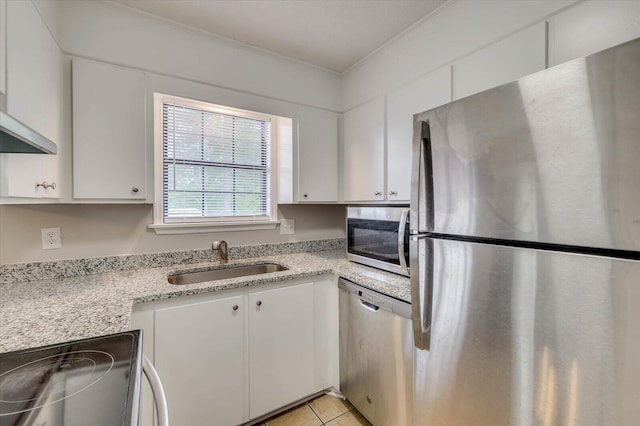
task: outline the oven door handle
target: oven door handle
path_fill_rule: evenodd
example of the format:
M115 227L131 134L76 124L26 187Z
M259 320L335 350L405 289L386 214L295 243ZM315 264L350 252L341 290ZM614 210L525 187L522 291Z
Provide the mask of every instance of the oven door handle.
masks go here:
M402 211L398 229L398 251L400 266L405 274L409 276L409 271L405 255L405 242L404 242L406 230L408 216L410 212L410 209L403 209Z
M145 356L143 356L142 366L143 372L147 378L151 387L155 403L157 414L158 426L169 426L168 409L167 402L164 390L158 374L150 360Z

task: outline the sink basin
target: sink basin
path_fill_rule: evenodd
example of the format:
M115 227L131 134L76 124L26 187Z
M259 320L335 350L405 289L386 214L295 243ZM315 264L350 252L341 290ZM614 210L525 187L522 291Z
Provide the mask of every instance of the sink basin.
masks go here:
M169 283L177 285L181 285L212 281L240 277L249 276L288 270L289 269L279 264L271 263L263 263L264 264L234 266L230 267L222 267L200 271L179 273L168 276Z

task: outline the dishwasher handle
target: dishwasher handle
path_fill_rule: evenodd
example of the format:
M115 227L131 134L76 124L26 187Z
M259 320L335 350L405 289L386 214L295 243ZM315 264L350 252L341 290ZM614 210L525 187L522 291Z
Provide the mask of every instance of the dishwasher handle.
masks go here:
M165 392L157 372L150 360L145 356L143 356L142 367L144 373L151 387L157 412L158 426L169 426L168 409Z
M380 309L411 319L411 304L405 301L400 300L384 294L368 289L343 278L339 278L338 284L339 289L358 298L362 306L377 313Z
M371 311L375 312L379 310L380 308L380 307L373 304L362 299L360 299L360 304L365 308Z

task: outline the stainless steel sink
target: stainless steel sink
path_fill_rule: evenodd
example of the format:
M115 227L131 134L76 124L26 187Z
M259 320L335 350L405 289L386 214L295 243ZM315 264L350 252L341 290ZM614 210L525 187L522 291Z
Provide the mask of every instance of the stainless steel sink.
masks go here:
M222 267L200 271L178 273L168 276L169 283L177 285L183 285L211 281L262 274L288 270L289 269L279 264L271 263L262 263L264 264L245 265L226 267Z

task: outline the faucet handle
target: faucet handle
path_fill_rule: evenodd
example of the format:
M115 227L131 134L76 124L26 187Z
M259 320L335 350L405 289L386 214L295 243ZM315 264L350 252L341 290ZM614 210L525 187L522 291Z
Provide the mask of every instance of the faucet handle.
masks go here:
M225 240L217 241L217 240L212 243L212 248L213 250L226 249L227 245L227 243Z
M221 263L226 263L228 260L228 246L226 241L222 240L220 241L214 241L212 244L212 250L217 250L220 260Z

